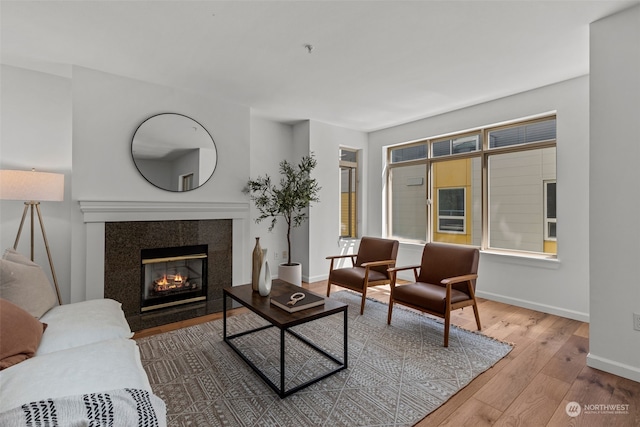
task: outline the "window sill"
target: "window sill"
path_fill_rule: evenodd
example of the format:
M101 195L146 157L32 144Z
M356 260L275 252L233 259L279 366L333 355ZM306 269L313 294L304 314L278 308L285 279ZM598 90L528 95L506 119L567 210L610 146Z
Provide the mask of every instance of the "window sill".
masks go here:
M504 263L551 269L558 269L562 263L558 259L549 255L523 252L514 252L491 250L479 250L483 257L488 257L494 262ZM425 243L421 242L401 241L400 243L401 247L411 251L418 251L422 252Z
M556 258L548 255L528 253L522 253L506 252L490 250L481 250L481 254L499 262L537 267L552 269L558 269L561 265L560 261Z

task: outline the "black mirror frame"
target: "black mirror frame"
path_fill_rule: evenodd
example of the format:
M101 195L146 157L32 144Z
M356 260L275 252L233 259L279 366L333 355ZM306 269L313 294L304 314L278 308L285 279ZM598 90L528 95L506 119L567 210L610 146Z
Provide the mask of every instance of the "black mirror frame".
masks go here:
M153 186L162 190L177 193L188 192L201 187L207 183L213 176L217 167L218 159L217 149L215 141L209 131L200 123L194 119L186 115L178 113L167 112L165 113L159 113L151 116L141 122L134 132L131 141L131 154L134 165L142 177ZM134 153L134 144L137 133L143 125L151 120L160 116L168 116L166 115L176 116L180 116L194 122L196 124L206 132L214 148L216 156L214 164L210 174L204 182L187 190L175 190L168 188L166 188L152 181L140 168L136 160L136 157Z

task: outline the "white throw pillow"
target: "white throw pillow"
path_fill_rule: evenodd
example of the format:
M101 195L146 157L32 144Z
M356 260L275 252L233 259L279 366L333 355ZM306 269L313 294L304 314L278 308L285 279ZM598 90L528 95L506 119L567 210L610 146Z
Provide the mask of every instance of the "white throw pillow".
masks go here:
M42 269L38 265L19 253L12 249L7 249L2 259L0 259L0 298L6 299L29 313L38 319L51 308L57 305L57 296L51 284Z
M121 338L131 338L133 334L127 322L119 302L111 299L97 299L54 307L45 314L40 320L48 325L36 354L41 355L110 339Z

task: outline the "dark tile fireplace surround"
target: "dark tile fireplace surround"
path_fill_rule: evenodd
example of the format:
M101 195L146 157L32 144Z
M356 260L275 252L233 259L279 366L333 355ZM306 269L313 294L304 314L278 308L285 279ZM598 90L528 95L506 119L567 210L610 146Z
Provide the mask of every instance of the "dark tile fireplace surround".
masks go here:
M123 310L132 330L137 331L222 311L222 288L232 284L232 219L213 219L209 220L132 221L128 222L105 222L104 298L112 298L122 303ZM141 313L141 293L140 289L141 265L141 249L150 249L192 245L208 245L207 300Z

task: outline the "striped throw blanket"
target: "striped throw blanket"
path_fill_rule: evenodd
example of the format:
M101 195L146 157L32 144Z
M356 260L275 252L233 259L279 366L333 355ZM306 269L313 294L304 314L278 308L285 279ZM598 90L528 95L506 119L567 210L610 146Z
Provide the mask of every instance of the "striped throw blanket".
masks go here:
M145 390L135 389L123 389L105 392L46 399L26 404L0 414L0 426L7 427L38 427L77 426L114 427L123 426L166 427L166 407L164 402L157 396Z

